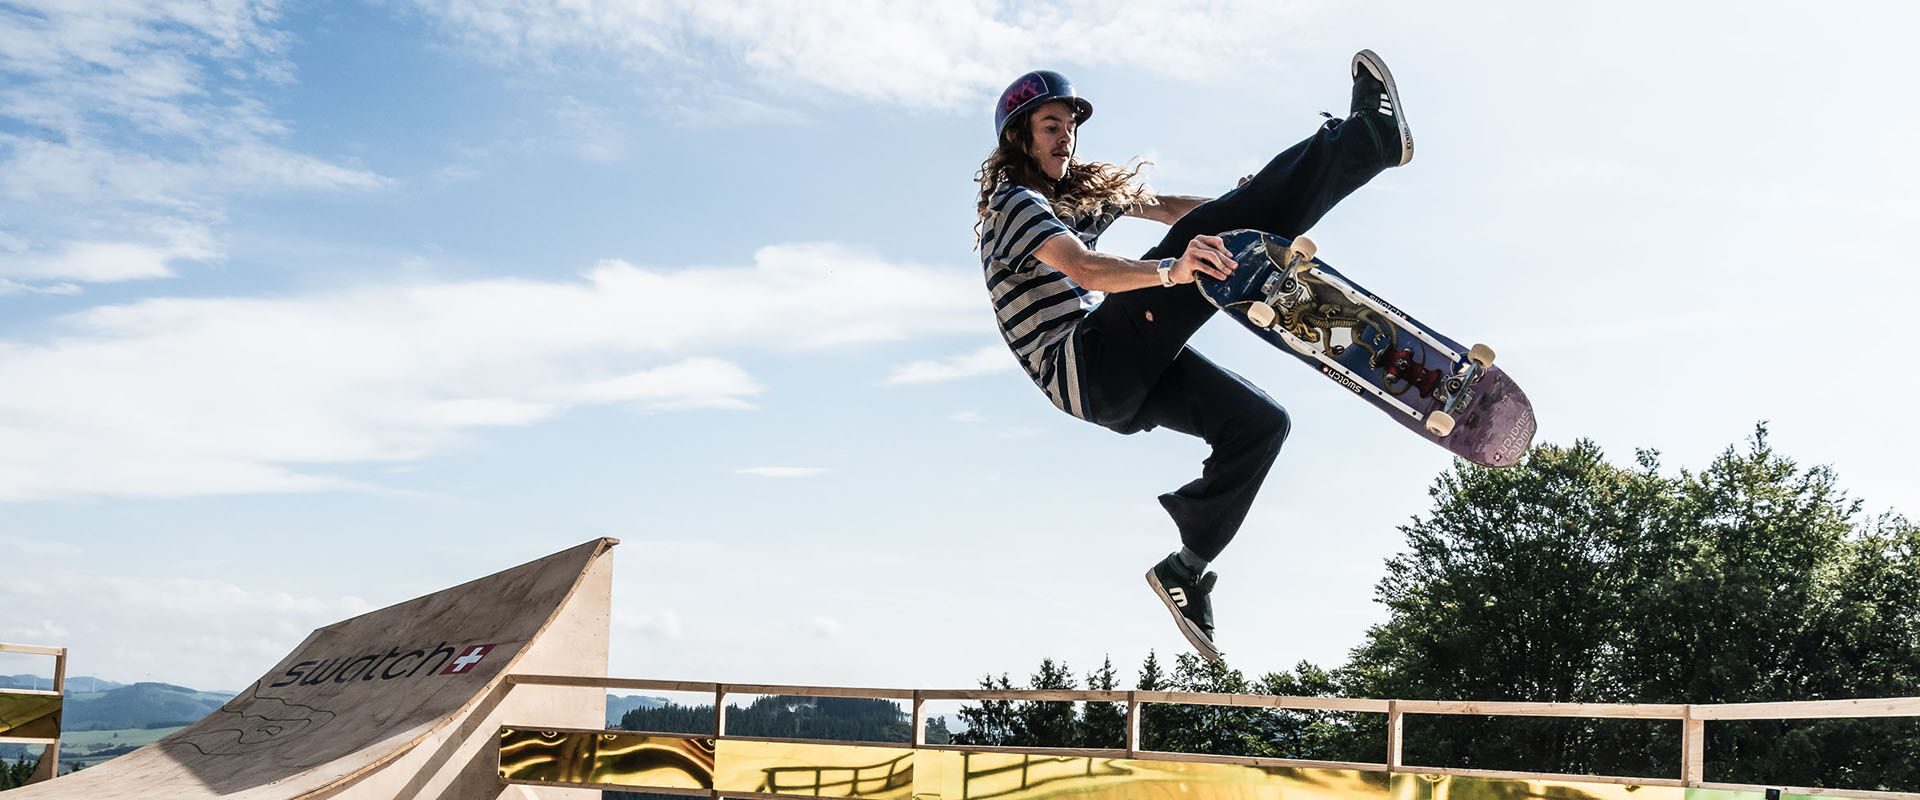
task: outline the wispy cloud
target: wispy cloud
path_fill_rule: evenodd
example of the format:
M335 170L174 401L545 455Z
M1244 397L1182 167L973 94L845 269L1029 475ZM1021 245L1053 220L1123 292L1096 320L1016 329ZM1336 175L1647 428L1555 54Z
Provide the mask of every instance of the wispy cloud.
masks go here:
M633 134L625 123L618 119L608 110L583 101L575 97L569 96L560 99L552 113L558 125L558 135L571 144L573 151L580 157L588 161L605 163L622 161L627 158Z
M285 35L274 28L277 2L190 0L89 5L44 4L28 8L0 6L0 123L0 196L13 256L0 266L0 274L22 281L91 282L166 277L174 262L218 258L220 251L210 231L221 222L232 194L281 189L363 189L383 187L390 181L370 171L292 150L284 144L290 132L263 98L289 81L293 69L284 56Z
M433 455L475 428L534 425L576 407L618 405L645 412L748 408L765 389L732 357L774 348L785 353L977 330L978 294L965 272L886 262L867 252L837 245L805 244L764 248L749 266L658 269L609 260L575 281L500 280L373 286L297 297L158 299L95 308L60 319L44 340L0 340L0 385L35 387L31 392L0 393L0 502L84 496L174 497L226 493L289 492L349 488L327 465L402 463Z
M678 613L670 609L663 609L641 614L617 612L613 615L612 626L619 630L630 631L642 634L650 638L672 640L681 638L684 632L684 626Z
M747 468L736 470L736 474L748 475L760 477L782 479L806 478L819 476L829 471L825 468L811 467L768 466Z
M201 689L236 689L255 677L261 664L271 664L313 628L372 609L369 603L351 596L321 597L296 594L224 580L181 577L126 577L101 575L98 570L72 568L72 555L58 550L44 550L28 556L0 587L0 605L8 609L7 619L0 622L0 640L68 646L73 654L72 674L107 674L122 681L145 680L194 681Z
M172 265L178 261L196 261L213 259L217 253L204 230L194 227L182 227L162 233L163 243L145 244L129 242L76 241L65 244L59 252L47 254L0 255L0 277L37 281L70 281L84 283L103 283L169 277L175 275Z
M821 638L835 638L841 636L845 633L845 625L836 619L824 616L816 616L808 619L803 623L803 627L815 636Z
M1115 65L1153 52L1156 69L1181 78L1241 72L1268 57L1275 32L1306 27L1313 17L1310 4L1248 0L1223 0L1198 13L1183 6L1142 0L1066 0L1010 4L987 0L898 3L797 4L778 0L742 0L724 3L672 0L641 3L602 0L416 0L425 13L488 58L560 67L596 55L620 60L633 70L654 74L690 71L690 63L728 63L764 86L918 108L941 109L972 108L984 93L996 91L1015 75L1032 68L1034 55L1043 52L1051 65Z
M912 362L895 368L884 382L890 385L935 383L993 374L1016 371L1018 366L1015 358L1004 345L989 345L974 351L941 360Z

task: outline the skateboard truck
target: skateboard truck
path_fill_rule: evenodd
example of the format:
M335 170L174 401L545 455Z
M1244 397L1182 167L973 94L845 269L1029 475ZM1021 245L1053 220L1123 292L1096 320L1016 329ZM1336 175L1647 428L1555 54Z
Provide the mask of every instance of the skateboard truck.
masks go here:
M1312 240L1304 236L1293 238L1292 246L1286 249L1285 261L1280 270L1270 275L1261 287L1260 294L1263 299L1252 303L1247 310L1247 319L1261 328L1270 328L1278 315L1274 305L1277 299L1292 294L1298 287L1297 276L1311 267L1311 261L1318 249Z
M1489 370L1495 358L1495 352L1485 344L1475 344L1463 358L1455 373L1441 381L1440 386L1445 399L1441 408L1430 413L1425 422L1426 429L1435 436L1444 437L1450 434L1455 424L1453 414L1462 409L1471 394L1467 389Z

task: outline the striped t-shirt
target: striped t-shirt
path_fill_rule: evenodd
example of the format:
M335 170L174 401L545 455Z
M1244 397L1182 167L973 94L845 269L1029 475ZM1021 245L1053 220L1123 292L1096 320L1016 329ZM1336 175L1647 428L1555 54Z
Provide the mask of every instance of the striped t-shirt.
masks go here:
M1043 242L1060 233L1074 233L1091 250L1100 236L1128 207L1112 204L1082 218L1057 215L1046 197L1025 186L1007 185L990 195L988 213L982 222L979 246L987 285L1003 337L1026 371L1055 406L1083 420L1087 415L1080 380L1078 354L1069 336L1080 319L1104 298L1104 293L1085 290L1063 273L1039 261L1036 253Z

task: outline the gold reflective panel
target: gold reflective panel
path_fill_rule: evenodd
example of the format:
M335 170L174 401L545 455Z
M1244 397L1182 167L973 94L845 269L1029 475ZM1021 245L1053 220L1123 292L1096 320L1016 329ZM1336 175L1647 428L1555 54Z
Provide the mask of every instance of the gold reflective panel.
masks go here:
M500 774L502 779L571 784L593 784L676 789L709 789L713 788L714 738L629 733L612 731L592 732L503 728L500 735Z
M1262 766L1195 761L932 749L832 743L723 739L620 732L556 732L507 729L501 735L501 776L509 780L669 789L710 789L721 795L774 795L862 800L1341 800L1768 800L1763 792L1634 785L1583 780L1452 776L1353 769ZM1837 800L1787 795L1779 800Z
M910 748L826 743L775 742L725 739L718 743L715 780L715 788L722 792L800 795L858 800L910 800L914 792L916 751Z
M1687 790L1677 787L1662 787L1562 780L1538 780L1415 774L1394 774L1392 784L1392 800L1711 800L1707 798L1689 798ZM1758 800L1758 793L1744 793Z
M0 692L0 737L56 739L60 734L60 714L62 699L59 695L43 694L25 694Z
M943 751L938 792L945 800L1033 800L1067 796L1080 800L1099 798L1139 798L1143 800L1342 800L1388 800L1386 774L1356 770L1267 767L1214 763L1008 753L976 753Z

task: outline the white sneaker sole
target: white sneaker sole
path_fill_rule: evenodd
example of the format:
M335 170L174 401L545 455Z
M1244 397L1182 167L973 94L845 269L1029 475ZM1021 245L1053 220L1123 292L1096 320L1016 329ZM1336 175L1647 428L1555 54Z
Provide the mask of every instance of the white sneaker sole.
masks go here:
M1393 109L1393 116L1401 141L1402 157L1395 166L1403 166L1411 161L1414 151L1414 143L1394 79L1382 59L1369 49L1363 49L1354 56L1351 67L1353 73L1352 77L1357 78L1359 70L1364 67L1383 83Z
M1146 578L1156 595L1172 615L1181 632L1200 655L1208 660L1217 662L1222 660L1223 654L1197 625L1183 615L1165 587L1151 568L1146 574Z

